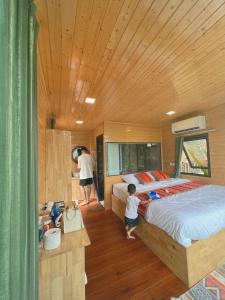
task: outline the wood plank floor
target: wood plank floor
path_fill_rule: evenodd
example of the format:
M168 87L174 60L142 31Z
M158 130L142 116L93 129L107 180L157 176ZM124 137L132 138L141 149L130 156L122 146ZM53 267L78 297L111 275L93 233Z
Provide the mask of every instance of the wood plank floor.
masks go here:
M111 211L106 211L94 201L87 207L83 207L82 210L85 225L91 240L91 246L86 248L86 270L88 278L88 284L86 287L86 299L89 300L124 300L128 299L135 300L161 300L170 299L171 296L178 296L188 289L144 244L138 237L136 240L126 240L125 235L124 226L121 220Z

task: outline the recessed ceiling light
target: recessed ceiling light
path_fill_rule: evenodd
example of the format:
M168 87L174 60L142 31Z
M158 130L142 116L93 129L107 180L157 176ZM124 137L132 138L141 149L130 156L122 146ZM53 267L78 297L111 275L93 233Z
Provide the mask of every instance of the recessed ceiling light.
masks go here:
M97 101L96 100L95 98L88 98L88 96L85 100L86 103L93 104Z
M165 114L170 115L176 114L175 113L175 111L170 111Z
M79 124L83 124L83 121L81 120L77 120L76 123Z

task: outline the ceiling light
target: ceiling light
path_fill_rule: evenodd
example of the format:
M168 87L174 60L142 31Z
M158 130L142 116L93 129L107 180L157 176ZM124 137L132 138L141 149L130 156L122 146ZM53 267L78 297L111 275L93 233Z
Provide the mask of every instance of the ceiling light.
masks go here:
M77 120L76 123L79 124L83 124L83 121L81 120Z
M88 96L85 100L86 103L93 104L97 101L96 100L95 98L88 98Z
M175 111L170 111L165 114L170 115L176 114L175 113Z

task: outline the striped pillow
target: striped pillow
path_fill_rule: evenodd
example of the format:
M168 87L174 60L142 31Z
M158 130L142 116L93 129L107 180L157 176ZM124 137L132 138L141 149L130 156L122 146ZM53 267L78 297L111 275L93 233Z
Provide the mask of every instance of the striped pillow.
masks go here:
M150 177L148 173L144 172L140 172L142 173L137 173L136 176L140 182L140 183L145 184L149 184L153 182L154 181L152 177Z
M157 181L168 179L170 178L170 177L166 175L163 171L159 170L153 170L155 171L151 171L151 173L155 178Z

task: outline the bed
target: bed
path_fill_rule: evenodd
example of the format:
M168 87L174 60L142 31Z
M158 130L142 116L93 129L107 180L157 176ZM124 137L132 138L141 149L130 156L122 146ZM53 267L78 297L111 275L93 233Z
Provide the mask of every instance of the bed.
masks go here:
M168 267L181 279L190 287L215 268L220 263L225 259L225 187L212 185L201 185L194 189L165 197L149 204L145 212L144 217L140 217L140 224L137 229L137 234ZM113 185L112 206L112 210L122 219L123 219L127 194L127 184L122 182ZM185 185L190 181L183 179L169 179L145 185L137 185L137 192L141 193L152 190L156 191L162 189L166 190L178 185Z

